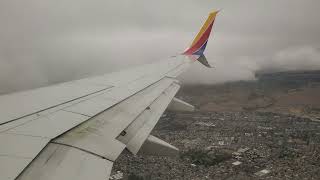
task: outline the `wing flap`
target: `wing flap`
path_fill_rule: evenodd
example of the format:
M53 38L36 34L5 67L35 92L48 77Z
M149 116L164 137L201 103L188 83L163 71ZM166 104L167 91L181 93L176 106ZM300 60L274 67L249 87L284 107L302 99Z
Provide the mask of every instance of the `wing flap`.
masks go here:
M154 127L170 102L171 100L177 92L180 87L179 85L174 83L165 91L150 105L148 109L142 112L137 119L125 129L125 132L128 132L128 134L121 136L118 137L119 140L127 145L127 149L134 154L137 154L139 150L144 142L148 137Z
M99 114L81 125L73 130L73 133L77 133L83 135L93 133L104 135L106 137L111 138L115 138L142 112L166 89L173 83L173 79L164 78L164 79L138 93L114 106L106 111Z
M19 135L11 134L0 134L0 142L1 146L0 151L0 179L15 179L20 173L36 156L46 145L49 141L49 139Z
M113 162L107 160L90 153L83 151L79 149L68 146L58 144L54 144L50 143L34 161L30 165L17 179L18 180L72 180L70 179L85 180L91 179L98 180L104 180L108 178L110 174L112 168Z
M0 179L9 180L14 180L32 160L32 159L27 158L23 158L8 156L0 156Z
M63 136L53 141L55 143L69 146L84 150L92 153L109 160L111 161L115 161L117 157L121 154L125 147L125 145L117 140L98 134L97 134L92 133L85 136L79 135L75 135L71 136L69 135Z

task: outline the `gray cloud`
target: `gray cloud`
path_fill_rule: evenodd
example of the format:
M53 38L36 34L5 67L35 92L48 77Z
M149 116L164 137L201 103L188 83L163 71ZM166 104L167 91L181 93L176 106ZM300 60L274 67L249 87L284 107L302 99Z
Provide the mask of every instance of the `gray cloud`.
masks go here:
M4 93L32 88L65 81L101 74L144 63L157 61L183 51L190 42L202 24L208 12L214 9L223 9L217 19L214 29L213 37L209 43L206 54L211 63L217 68L207 69L197 64L181 77L185 83L215 83L246 79L253 79L255 70L319 69L319 58L320 26L318 9L320 1L314 0L276 0L264 1L248 0L232 2L228 1L201 1L191 0L177 1L129 0L111 1L93 0L89 1L81 0L55 1L31 0L26 1L14 0L1 0L0 8L0 93Z
M261 65L260 69L263 70L268 70L268 69L276 71L293 70L316 70L320 69L320 49L312 47L313 46L303 46L299 47L291 47L278 52L274 56L269 59L269 61L265 61L260 63Z

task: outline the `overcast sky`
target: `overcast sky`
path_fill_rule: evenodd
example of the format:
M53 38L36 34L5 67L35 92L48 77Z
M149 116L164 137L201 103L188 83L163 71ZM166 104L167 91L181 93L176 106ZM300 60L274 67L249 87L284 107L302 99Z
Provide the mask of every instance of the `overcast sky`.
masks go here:
M0 93L5 93L44 86L50 84L102 74L143 63L159 61L172 55L180 53L189 45L201 26L210 11L217 9L223 9L217 18L214 28L214 32L207 47L206 54L207 58L215 68L207 69L197 63L187 72L183 74L181 78L184 83L218 83L228 81L253 79L254 72L258 70L284 70L307 69L320 69L320 14L318 10L320 4L320 0L270 0L266 1L248 0L235 1L217 0L182 0L178 1L166 0L157 1L152 0L28 0L0 0Z

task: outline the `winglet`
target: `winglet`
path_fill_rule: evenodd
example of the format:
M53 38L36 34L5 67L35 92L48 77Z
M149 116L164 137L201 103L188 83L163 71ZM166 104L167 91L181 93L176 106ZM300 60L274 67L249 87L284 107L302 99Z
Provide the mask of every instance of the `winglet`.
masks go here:
M210 13L206 21L193 41L191 45L183 54L186 55L198 55L204 57L203 53L204 53L209 37L214 23L216 17L219 11L214 11Z

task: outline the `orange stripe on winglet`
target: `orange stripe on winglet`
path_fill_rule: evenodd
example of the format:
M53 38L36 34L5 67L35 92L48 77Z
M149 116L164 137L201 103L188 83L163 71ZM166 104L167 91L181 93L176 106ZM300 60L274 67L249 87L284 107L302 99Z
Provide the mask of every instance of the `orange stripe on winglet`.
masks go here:
M201 38L206 31L214 21L216 16L217 15L219 11L213 11L215 12L211 12L209 15L209 16L204 24L200 30L196 37L193 41L191 47L195 45Z

